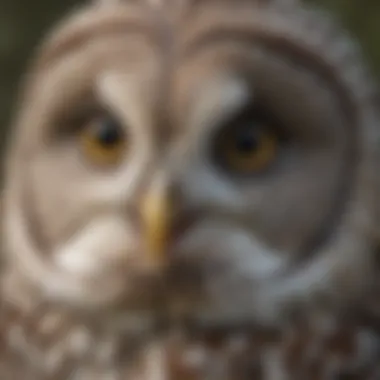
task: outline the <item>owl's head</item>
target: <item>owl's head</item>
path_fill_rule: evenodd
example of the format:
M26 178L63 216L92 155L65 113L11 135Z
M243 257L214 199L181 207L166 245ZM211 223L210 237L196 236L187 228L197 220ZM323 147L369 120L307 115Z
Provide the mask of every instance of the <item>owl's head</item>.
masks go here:
M323 300L344 307L347 300L361 298L374 275L375 248L373 228L377 220L378 142L379 134L373 100L373 85L354 43L324 17L291 2L271 1L201 1L175 2L103 2L78 10L55 29L43 46L29 74L13 132L4 191L4 236L10 278L24 284L23 291L32 289L45 299L93 309L118 307L131 312L143 310L162 313L180 312L192 317L226 321L237 318L276 322L293 308Z

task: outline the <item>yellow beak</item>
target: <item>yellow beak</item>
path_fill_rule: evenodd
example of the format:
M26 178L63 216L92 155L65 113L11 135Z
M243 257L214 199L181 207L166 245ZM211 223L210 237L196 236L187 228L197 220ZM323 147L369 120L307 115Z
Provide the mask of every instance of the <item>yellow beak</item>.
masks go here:
M156 266L165 264L167 261L167 250L170 237L172 217L173 213L172 206L172 199L170 199L170 195L165 186L159 186L152 189L145 197L142 204L143 238L146 244L147 264Z

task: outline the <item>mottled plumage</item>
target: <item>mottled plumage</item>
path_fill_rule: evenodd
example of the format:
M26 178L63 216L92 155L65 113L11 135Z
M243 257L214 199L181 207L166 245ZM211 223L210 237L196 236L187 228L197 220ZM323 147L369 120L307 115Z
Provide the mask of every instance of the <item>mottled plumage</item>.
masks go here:
M294 1L194 0L100 1L75 10L52 31L37 53L28 72L11 132L3 194L3 243L4 259L1 287L0 340L0 378L16 380L249 380L309 380L346 379L374 380L380 378L379 237L379 120L375 103L376 87L357 46L329 17Z

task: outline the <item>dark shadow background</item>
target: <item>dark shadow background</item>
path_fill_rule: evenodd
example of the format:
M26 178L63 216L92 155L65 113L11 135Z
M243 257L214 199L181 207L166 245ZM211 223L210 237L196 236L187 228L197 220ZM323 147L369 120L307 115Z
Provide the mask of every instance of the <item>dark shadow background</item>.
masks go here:
M4 134L7 129L9 118L12 113L15 98L17 94L20 78L34 49L45 33L52 25L79 1L75 0L0 0L0 141L4 141ZM350 30L352 34L358 38L370 64L380 79L380 0L303 0L306 2L313 3L328 10Z

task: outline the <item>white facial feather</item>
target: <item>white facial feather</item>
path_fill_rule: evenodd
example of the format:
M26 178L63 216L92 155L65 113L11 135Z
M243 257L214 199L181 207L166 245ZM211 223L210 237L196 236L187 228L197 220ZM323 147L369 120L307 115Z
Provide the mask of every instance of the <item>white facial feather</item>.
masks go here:
M79 233L79 236L73 236L66 242L61 247L57 247L54 257L55 263L59 269L71 275L81 277L93 277L102 273L111 264L119 263L128 260L132 255L136 248L132 229L127 226L125 220L112 216L106 216L102 218L93 220Z
M168 162L173 166L179 166L179 181L183 189L186 201L188 207L204 205L217 205L230 206L234 208L241 208L245 205L240 193L233 183L228 181L217 172L211 158L210 151L213 138L213 132L226 120L245 106L252 96L245 82L235 76L226 73L225 75L219 75L213 78L209 78L196 89L192 100L188 119L185 128L186 132L173 149L173 154L170 154Z
M196 133L205 128L210 133L214 128L219 126L222 122L244 107L248 102L253 100L253 95L244 80L232 74L226 73L224 76L220 74L213 78L209 78L195 89L189 118L185 129L191 133Z

